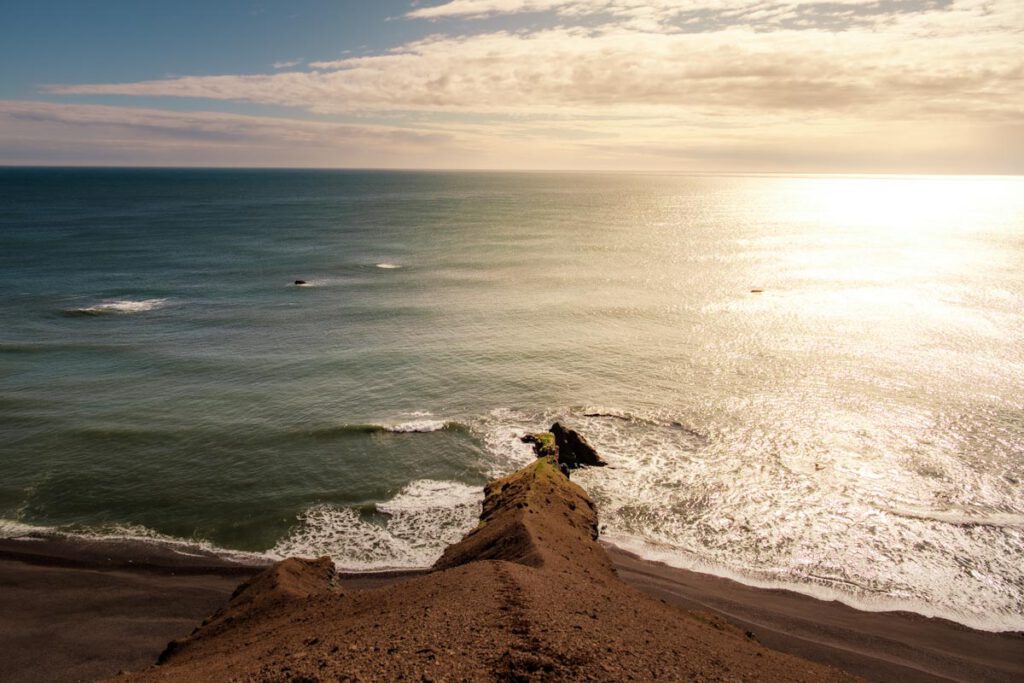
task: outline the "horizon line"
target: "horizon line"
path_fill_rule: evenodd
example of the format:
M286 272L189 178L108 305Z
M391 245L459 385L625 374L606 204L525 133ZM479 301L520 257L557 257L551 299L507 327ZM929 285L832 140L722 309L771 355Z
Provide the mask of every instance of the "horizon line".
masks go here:
M471 173L494 174L577 174L691 176L820 176L865 177L893 176L906 177L991 177L1022 178L1024 174L995 171L969 173L905 171L776 171L754 170L712 171L651 169L576 169L572 168L556 169L446 168L412 167L280 166L206 165L171 165L66 163L62 164L27 163L12 163L0 162L0 170L34 169L41 170L168 170L225 171L364 172L403 173L451 173L466 174Z

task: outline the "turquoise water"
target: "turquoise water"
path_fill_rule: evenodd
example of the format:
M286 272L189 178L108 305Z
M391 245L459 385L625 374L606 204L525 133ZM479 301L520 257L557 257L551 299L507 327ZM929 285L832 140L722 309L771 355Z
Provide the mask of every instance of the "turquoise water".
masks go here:
M903 608L992 629L1024 626L1024 178L798 177L257 171L0 169L0 513L7 536L39 526L77 532L190 539L226 549L285 555L327 553L349 569L425 566L475 522L483 482L530 460L517 436L560 419L583 432L614 466L578 476L599 502L606 538L646 556L759 584L787 586L871 609Z

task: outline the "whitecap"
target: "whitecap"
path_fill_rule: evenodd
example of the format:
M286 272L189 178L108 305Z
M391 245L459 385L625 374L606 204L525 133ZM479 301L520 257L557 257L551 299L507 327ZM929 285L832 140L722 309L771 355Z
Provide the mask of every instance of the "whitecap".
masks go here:
M109 300L87 307L65 309L65 313L69 315L121 315L142 313L160 308L166 305L168 300L164 298L156 298L141 300Z
M426 433L438 431L445 429L448 424L446 421L433 419L418 419L391 425L384 425L384 430L395 433Z
M389 263L377 263L375 267L382 269L398 269L402 267L401 265Z

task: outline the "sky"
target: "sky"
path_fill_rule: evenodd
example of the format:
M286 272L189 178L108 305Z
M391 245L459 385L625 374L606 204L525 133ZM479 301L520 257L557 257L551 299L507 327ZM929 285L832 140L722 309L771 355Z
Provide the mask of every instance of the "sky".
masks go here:
M0 165L68 165L590 170L725 172L1024 174L1024 0L418 0L216 0L0 0Z

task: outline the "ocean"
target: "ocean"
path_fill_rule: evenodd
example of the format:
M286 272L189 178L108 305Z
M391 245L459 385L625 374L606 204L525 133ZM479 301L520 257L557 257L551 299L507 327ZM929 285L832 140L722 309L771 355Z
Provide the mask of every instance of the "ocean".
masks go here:
M641 556L758 585L787 588L866 609L905 609L989 630L1024 630L1024 177L803 176L0 168L0 536L42 531L197 543L229 553L331 555L340 568L359 570L427 566L475 523L485 481L529 462L533 453L518 437L560 420L589 439L611 466L573 474L598 503L604 538Z

